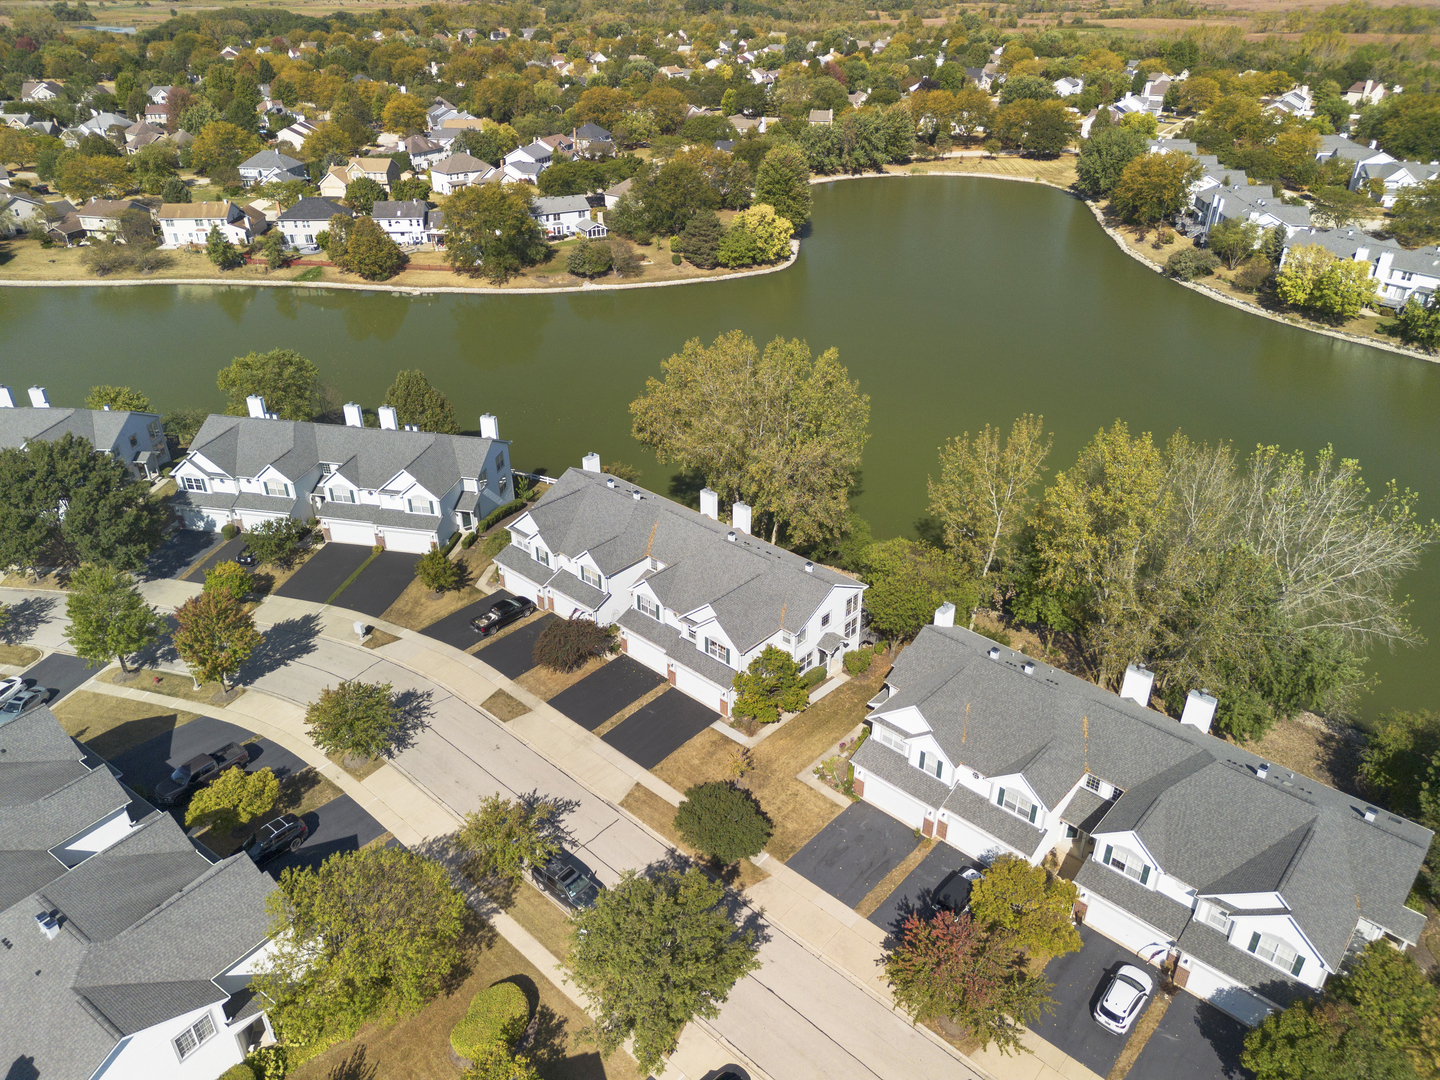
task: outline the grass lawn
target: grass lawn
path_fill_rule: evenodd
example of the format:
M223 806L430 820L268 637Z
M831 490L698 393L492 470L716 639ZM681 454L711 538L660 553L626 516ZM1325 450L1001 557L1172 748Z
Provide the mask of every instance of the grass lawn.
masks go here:
M573 923L570 916L538 889L526 882L514 889L505 908L506 912L539 941L559 961L564 961L569 951Z
M499 981L513 981L525 991L533 1010L538 1009L541 1021L530 1056L544 1080L642 1080L633 1060L621 1050L605 1060L580 1037L590 1019L549 981L553 972L541 972L508 943L483 926L474 928L465 942L463 965L451 975L456 985L414 1015L400 1020L366 1024L355 1038L331 1048L289 1074L295 1080L333 1080L362 1077L380 1080L454 1080L460 1074L450 1059L449 1034L455 1023L464 1015L475 994Z
M408 584L406 588L390 607L380 616L384 620L418 631L440 619L482 598L483 594L468 583L474 579L466 567L466 584L458 589L447 591L435 598L432 591L417 578Z
M301 816L324 805L342 794L339 787L312 768L307 768L281 782L279 799L271 810L258 818L240 826L237 830L224 835L215 829L209 829L197 837L218 856L227 857L240 849L244 842L265 822L282 813L291 813Z
M64 591L69 575L63 576L57 572L53 572L42 577L32 577L28 572L13 572L0 576L0 586L21 589L38 589Z
M1068 188L1076 181L1075 155L1062 155L1054 159L1036 159L1013 156L991 157L970 156L929 161L918 161L905 165L886 166L887 174L971 173L1040 181Z
M893 661L893 655L878 659L864 675L853 678L759 744L751 753L755 768L747 777L748 786L777 827L766 849L772 857L785 861L841 812L841 807L797 779L797 775L865 718L865 704L878 690ZM736 744L708 728L663 761L653 772L682 792L695 784L724 778L724 765Z
M118 667L105 669L98 678L108 683L202 704L213 704L221 689L218 683L203 684L198 690L194 688L194 680L188 675L152 670L147 670L127 677ZM246 692L243 687L227 691L227 702L236 700Z
M697 853L681 839L673 824L676 808L643 785L637 784L626 794L620 805L652 828L678 849L693 858ZM725 884L741 891L769 877L769 873L745 858L719 875Z
M542 700L547 701L594 672L607 662L604 658L592 657L582 667L572 672L559 672L538 664L513 681L517 684Z
M28 645L20 645L0 644L0 664L11 665L19 667L27 667L39 660L42 654L40 650Z
M66 732L87 744L94 752L107 759L111 759L129 749L197 718L199 714L186 711L169 710L147 702L82 690L68 696L53 710Z
M385 631L372 628L370 632L362 643L363 647L373 650L400 640L398 636L389 633Z
M508 722L531 711L528 706L503 690L498 690L482 703L482 708L499 721Z

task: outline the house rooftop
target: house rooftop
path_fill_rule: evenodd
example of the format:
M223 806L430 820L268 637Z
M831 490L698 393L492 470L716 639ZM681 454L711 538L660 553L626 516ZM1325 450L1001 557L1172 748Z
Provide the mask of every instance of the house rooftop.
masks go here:
M123 410L104 410L18 407L0 409L0 448L19 448L33 440L53 441L69 434L85 439L98 449L110 450L131 418L136 415L159 421L158 414L148 413L138 414Z
M354 211L330 199L315 197L307 197L301 199L279 215L277 221L300 221L327 220L338 214L354 217Z

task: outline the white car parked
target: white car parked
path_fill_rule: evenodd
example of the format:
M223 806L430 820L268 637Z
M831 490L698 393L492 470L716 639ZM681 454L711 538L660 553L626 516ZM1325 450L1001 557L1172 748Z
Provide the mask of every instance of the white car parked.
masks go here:
M1137 1016L1141 1013L1153 990L1153 980L1148 973L1133 965L1126 965L1121 967L1111 979L1095 1008L1094 1018L1101 1026L1114 1033L1122 1035L1128 1033Z

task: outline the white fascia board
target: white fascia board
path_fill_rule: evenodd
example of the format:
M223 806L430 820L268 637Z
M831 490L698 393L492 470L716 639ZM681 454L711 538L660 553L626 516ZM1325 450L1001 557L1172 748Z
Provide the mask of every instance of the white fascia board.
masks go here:
M257 472L253 479L258 483L263 483L267 477L277 477L285 482L293 484L297 478L290 477L282 472L272 463L267 465L262 469Z
M176 469L190 465L199 473L212 478L218 477L234 479L232 475L211 461L198 451L192 450Z
M928 733L933 730L917 707L909 706L890 712L886 712L883 705L870 715L883 720L887 724L905 733L908 737Z
M1022 773L991 776L987 778L995 787L1023 791L1030 800L1043 808L1048 812L1052 812L1053 808L1048 807L1044 800L1036 793Z
M1251 909L1290 908L1278 892L1260 892L1258 893L1199 893L1200 898L1212 900L1232 908Z
M538 529L530 512L527 512L513 522L508 528L513 534L517 532L528 540L539 537Z
M1154 857L1137 833L1131 830L1110 833L1093 833L1097 851L1103 851L1103 845L1107 844L1128 849L1143 857L1147 863L1163 874L1164 869L1159 860Z

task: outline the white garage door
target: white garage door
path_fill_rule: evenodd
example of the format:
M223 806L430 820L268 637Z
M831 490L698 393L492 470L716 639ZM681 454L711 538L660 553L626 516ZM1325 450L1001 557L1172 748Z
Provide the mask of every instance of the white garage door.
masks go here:
M422 554L429 551L434 545L435 534L409 530L385 529L383 534L386 550Z
M711 683L682 667L676 667L676 688L716 711L720 711L722 692Z
M221 519L219 511L196 508L187 508L181 513L186 529L206 531L219 531L227 521Z
M919 828L925 817L925 807L904 793L899 791L884 781L867 773L861 778L857 769L857 778L864 779L863 799L876 806L891 816L913 827Z
M265 514L249 511L240 511L239 515L241 523L244 529L251 529L270 521L282 519L288 515Z
M666 675L668 668L666 655L663 650L647 641L630 634L626 642L626 653L634 660L661 675Z
M349 544L362 544L366 546L373 546L375 542L375 529L370 523L343 521L329 521L323 523L328 530L331 542Z

